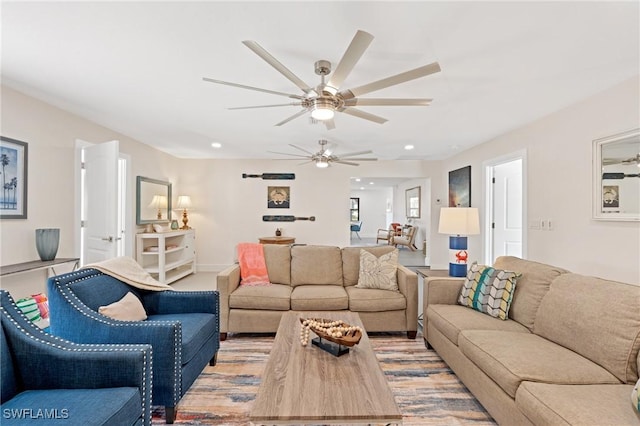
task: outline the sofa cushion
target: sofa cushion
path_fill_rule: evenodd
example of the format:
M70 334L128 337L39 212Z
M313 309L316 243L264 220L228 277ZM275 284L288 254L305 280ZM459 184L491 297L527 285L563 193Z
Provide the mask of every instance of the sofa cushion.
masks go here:
M316 284L310 285L295 286L291 294L291 309L297 311L340 310L346 310L349 306L349 302L347 294L345 290L342 286L330 285L321 285Z
M273 284L269 286L241 286L231 293L229 297L229 307L232 309L253 309L276 310L285 311L290 309L290 300L292 288L288 285L277 284Z
M398 261L398 250L396 249L393 251L385 254L378 257L364 250L361 250L360 259L360 267L357 288L390 290L393 291L398 291L397 275Z
M628 405L628 392L632 385L557 385L542 383L523 382L516 393L516 405L533 424L544 425L579 425L583 426L622 425L637 425L640 419Z
M118 301L105 306L101 306L97 309L99 313L113 319L124 321L139 321L147 319L146 313L141 301L133 293L129 292Z
M500 320L459 305L434 304L429 306L426 313L428 322L432 324L453 343L458 345L458 341L459 333L463 330L496 330L518 332L530 334L529 330L518 322L511 320Z
M291 285L291 250L289 245L265 244L263 248L267 268L270 281L275 284L282 284Z
M147 321L180 321L182 330L182 364L184 365L191 361L193 357L197 355L202 347L214 333L216 319L216 315L207 313L180 313L176 314L164 314L150 315Z
M363 250L378 257L393 251L397 249L393 246L385 245L383 246L361 247L344 247L342 250L342 262L344 286L353 286L358 284L360 264L360 251Z
M522 381L530 381L561 384L620 384L619 380L607 370L586 358L568 349L547 340L535 334L503 331L479 330L466 330L459 333L458 346L464 355L514 399L518 387Z
M516 287L516 282L519 274L515 272L498 269L488 266L480 265L474 262L469 269L458 299L458 303L463 306L468 307L496 318L503 320L507 319L514 291Z
M377 289L363 289L351 286L345 288L349 298L349 310L353 312L378 312L400 310L406 309L407 304L405 296L396 291Z
M549 291L542 301L535 322L534 333L566 347L599 364L615 375L620 381L633 385L638 378L638 370L636 359L640 346L640 286L633 285L575 274L564 274L554 280Z
M340 247L326 246L313 246L295 246L291 247L291 286L306 285L335 285L342 286L342 259Z
M137 388L129 387L120 388L82 389L65 389L33 390L22 392L12 399L1 405L3 413L16 411L33 417L8 419L3 416L2 425L18 424L23 425L52 424L131 425L138 418L142 416L142 400ZM46 409L50 416L57 416L58 420L35 417L39 414L44 417Z
M542 299L547 292L552 280L561 274L569 272L567 270L529 260L524 260L516 257L508 256L502 256L497 258L493 265L495 268L517 272L521 274L518 280L517 287L514 293L510 309L510 318L524 325L532 331L534 322L538 308Z

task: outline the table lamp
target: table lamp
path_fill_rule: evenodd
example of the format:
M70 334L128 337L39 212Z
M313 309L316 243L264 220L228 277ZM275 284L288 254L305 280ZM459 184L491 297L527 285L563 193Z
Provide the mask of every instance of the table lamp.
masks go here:
M467 261L468 257L467 246L467 235L474 235L480 233L479 224L479 216L477 208L456 207L444 207L440 209L439 227L438 232L444 234L449 234L449 275L455 277L464 277L467 273Z
M182 219L183 225L180 229L185 230L192 229L187 225L188 221L188 217L187 210L191 208L192 204L190 196L178 196L177 205L177 209L183 209Z
M163 195L154 195L152 199L152 200L148 206L150 208L157 209L157 219L160 220L162 219L162 210L168 208L167 197Z

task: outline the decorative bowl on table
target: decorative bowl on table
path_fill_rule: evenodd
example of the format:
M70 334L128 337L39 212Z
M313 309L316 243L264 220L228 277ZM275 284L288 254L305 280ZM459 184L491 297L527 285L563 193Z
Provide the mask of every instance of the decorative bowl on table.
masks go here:
M341 320L334 320L319 318L300 318L301 325L300 340L302 345L305 346L309 343L309 335L311 331L321 338L339 345L351 347L359 343L362 337L362 328L358 326L353 326Z

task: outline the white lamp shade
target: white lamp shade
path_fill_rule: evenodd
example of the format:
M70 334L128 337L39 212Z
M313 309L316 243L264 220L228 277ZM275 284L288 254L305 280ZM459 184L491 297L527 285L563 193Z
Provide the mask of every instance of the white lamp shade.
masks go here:
M167 197L163 195L162 195L154 195L148 207L156 209L168 208Z
M179 209L189 209L192 207L192 203L190 197L191 196L179 196L177 201L177 205L176 208Z
M456 235L474 235L480 233L478 208L454 207L444 207L440 209L439 227L438 232L443 234Z

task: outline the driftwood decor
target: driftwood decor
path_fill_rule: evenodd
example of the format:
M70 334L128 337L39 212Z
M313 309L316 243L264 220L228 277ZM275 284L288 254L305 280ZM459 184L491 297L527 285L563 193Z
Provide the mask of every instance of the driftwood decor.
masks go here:
M295 180L295 173L273 173L253 174L249 174L243 173L242 176L244 178L260 178L264 180Z
M303 221L314 221L316 220L315 216L305 217L299 217L288 215L263 215L262 220L266 222L293 222L298 220Z

